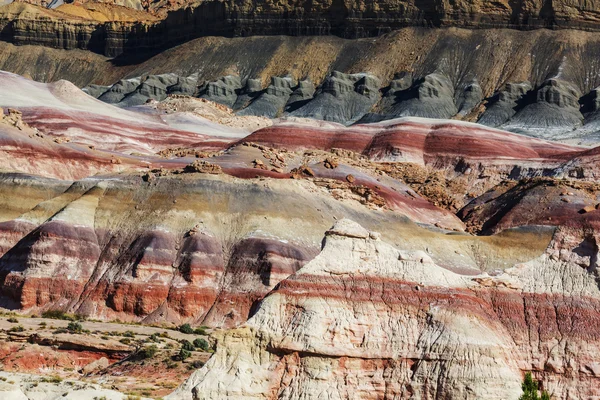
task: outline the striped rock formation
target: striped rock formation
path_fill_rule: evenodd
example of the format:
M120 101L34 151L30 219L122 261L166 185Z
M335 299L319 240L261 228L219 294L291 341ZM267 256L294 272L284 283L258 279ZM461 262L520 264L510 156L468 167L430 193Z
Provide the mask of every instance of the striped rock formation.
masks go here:
M216 353L209 362L171 395L168 400L182 399L261 398L295 399L323 397L342 399L359 398L487 398L498 399L517 398L521 393L522 370L533 370L545 387L555 398L592 398L599 395L600 377L596 360L600 343L600 337L594 328L600 317L598 310L600 294L594 275L564 256L569 247L564 237L577 238L572 232L558 232L543 255L494 275L463 276L441 268L424 252L399 250L381 241L379 236L348 220L341 220L327 232L321 253L266 296L253 316L242 327L220 334Z

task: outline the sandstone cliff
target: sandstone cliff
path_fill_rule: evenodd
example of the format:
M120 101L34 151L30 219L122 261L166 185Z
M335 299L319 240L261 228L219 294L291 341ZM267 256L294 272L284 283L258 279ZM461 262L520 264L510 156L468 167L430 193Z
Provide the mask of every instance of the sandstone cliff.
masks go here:
M159 51L171 46L202 36L311 35L334 35L346 38L360 38L378 36L409 26L424 27L513 28L526 30L539 28L597 30L600 5L594 3L576 4L561 2L522 1L516 2L464 1L452 3L438 0L427 3L410 1L382 0L367 3L336 1L290 3L286 2L251 2L240 0L172 3L168 13L157 3L164 18L160 20L150 13L112 12L106 3L85 2L83 12L70 5L63 5L54 10L46 10L38 6L13 3L0 10L1 39L17 44L32 44L71 49L87 49L110 56ZM152 11L152 2L145 8Z

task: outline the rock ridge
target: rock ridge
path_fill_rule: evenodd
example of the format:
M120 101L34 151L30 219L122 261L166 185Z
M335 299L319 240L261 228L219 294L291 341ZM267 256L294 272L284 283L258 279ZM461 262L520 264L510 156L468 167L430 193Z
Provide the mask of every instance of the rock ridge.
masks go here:
M380 0L368 3L306 1L298 3L287 2L279 3L268 1L260 3L237 0L218 1L214 0L197 3L176 3L163 19L156 21L156 16L149 13L145 19L142 12L136 19L104 21L78 17L55 10L47 10L32 4L26 4L26 9L11 4L0 19L1 39L16 44L30 44L69 49L85 49L112 57L124 54L132 55L159 51L195 38L206 36L242 37L262 35L317 36L334 35L350 39L380 36L404 27L424 27L433 28L457 26L468 28L506 28L528 30L543 28L556 29L574 29L596 31L600 29L597 15L600 11L599 4L574 5L558 2L549 3L520 1L512 3L497 3L489 1L450 3L440 0L422 4L414 1Z

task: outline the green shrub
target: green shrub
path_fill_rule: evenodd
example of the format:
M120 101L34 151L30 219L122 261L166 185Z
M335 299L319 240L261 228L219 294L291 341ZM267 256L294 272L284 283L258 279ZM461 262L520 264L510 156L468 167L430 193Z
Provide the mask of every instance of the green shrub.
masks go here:
M193 328L188 324L187 323L182 325L177 329L181 332L185 334L193 334L194 332Z
M7 319L8 322L13 323L17 323L19 322L17 318L13 317L11 317Z
M76 322L69 322L69 323L67 326L67 330L71 333L82 333L83 329L82 325L80 323Z
M22 325L18 325L18 326L13 327L8 330L8 332L24 332L25 330L25 329Z
M155 345L151 345L143 348L138 352L140 358L145 359L149 359L154 357L158 351L158 347Z
M539 382L536 380L534 380L531 373L527 372L525 376L524 380L522 384L523 395L518 400L550 400L550 396L547 391L543 390L540 398L538 394Z
M135 338L135 333L132 331L129 330L122 333L123 338L124 337Z
M182 345L182 349L184 349L188 351L193 351L195 350L195 346L189 341L187 340L183 340L180 342Z
M191 352L187 350L182 347L176 357L178 361L183 361L191 356Z
M161 341L160 337L158 333L153 333L153 334L149 336L148 340L156 343L162 342Z
M131 339L129 338L123 338L119 340L119 342L127 345L131 344Z
M201 338L198 338L194 340L193 345L197 348L202 349L200 350L206 351L210 348L209 344L206 340Z

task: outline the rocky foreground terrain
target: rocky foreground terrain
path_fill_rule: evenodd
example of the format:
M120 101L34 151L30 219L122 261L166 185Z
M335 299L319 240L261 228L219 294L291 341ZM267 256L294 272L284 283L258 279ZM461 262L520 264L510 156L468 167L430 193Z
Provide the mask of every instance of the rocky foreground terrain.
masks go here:
M93 97L66 81L44 84L2 71L0 101L4 111L0 125L0 300L3 307L0 390L12 399L55 398L112 398L163 397L170 399L266 398L475 398L519 399L524 374L531 372L542 388L557 400L600 397L598 276L599 148L548 141L464 121L408 117L351 125L293 116L282 119L245 114L209 99L177 93L122 108ZM139 85L127 97L146 96Z

